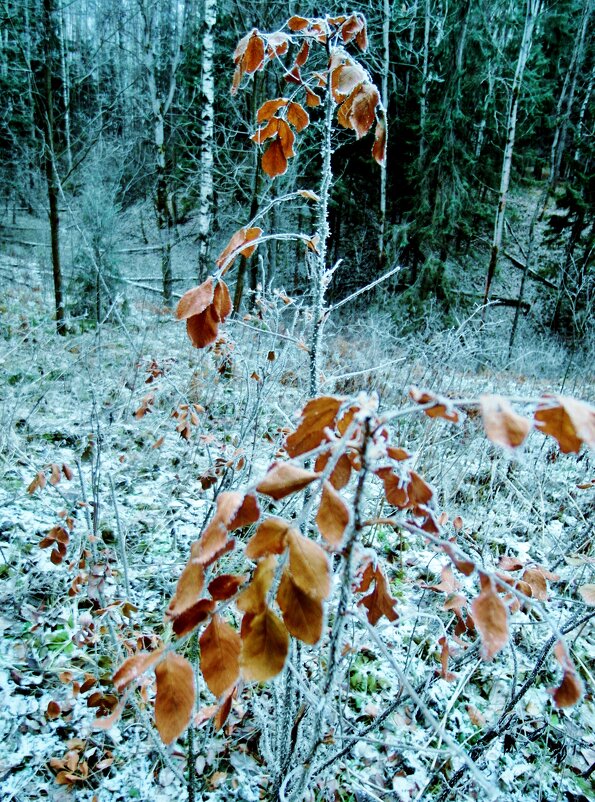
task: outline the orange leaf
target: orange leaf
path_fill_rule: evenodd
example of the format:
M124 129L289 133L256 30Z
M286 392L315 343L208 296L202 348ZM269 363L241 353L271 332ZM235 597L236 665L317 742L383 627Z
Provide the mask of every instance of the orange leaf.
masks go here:
M305 593L318 600L326 599L330 592L330 581L328 559L322 548L312 540L303 536L296 530L290 529L288 533L289 555L289 566L294 583Z
M321 101L320 97L314 92L307 87L306 88L306 105L311 108L316 107L320 105Z
M495 591L491 581L483 574L482 579L482 589L480 593L472 602L470 611L482 641L482 654L485 660L491 660L506 644L509 638L508 619L508 611L504 603Z
M176 310L176 317L178 320L190 318L203 312L209 307L213 300L214 291L213 278L210 277L198 287L188 290L179 301Z
M274 499L279 500L303 489L318 478L318 474L284 463L274 463L265 476L257 486L257 491Z
M27 489L27 493L32 494L38 489L43 489L46 483L46 479L45 475L43 471L39 471L29 485Z
M133 655L125 660L112 677L112 681L117 691L120 693L132 682L136 679L155 663L162 655L162 649L158 649L150 653L142 652Z
M288 105L289 101L287 98L276 98L278 99L269 100L262 104L262 105L257 112L257 121L259 124L268 120L281 108Z
M246 498L239 491L226 491L220 493L217 498L217 509L213 518L204 531L199 540L192 545L191 552L193 558L202 564L206 564L212 561L217 553L225 546L228 531L235 527L235 520L237 516L241 526L242 520L241 512Z
M293 145L295 141L295 136L288 124L285 120L279 119L278 124L278 135L280 140L284 155L286 159L290 158L294 156Z
M179 578L177 584L175 593L170 602L167 611L167 615L171 617L176 617L186 609L196 603L200 596L204 585L204 571L203 566L191 558Z
M550 396L546 395L540 400L540 404L534 415L537 427L544 433L553 436L558 442L563 453L579 453L582 442L595 449L595 408L585 403L569 397L561 396Z
M274 178L285 173L287 169L287 160L282 143L278 137L268 147L262 158L262 167L269 177Z
M61 478L61 473L60 468L57 464L53 463L50 465L51 472L49 480L50 485L54 486L58 484Z
M254 614L259 614L265 609L266 603L266 596L273 582L276 565L276 556L270 555L259 562L250 583L242 592L238 598L236 604L239 609L247 613Z
M361 84L366 80L366 73L359 64L340 64L331 72L331 87L334 100L339 103L343 101L348 96Z
M524 442L531 428L531 422L514 412L508 400L502 397L494 395L481 395L480 400L480 407L485 431L488 438L493 442L508 448L516 448Z
M434 402L431 406L423 411L428 417L435 418L439 417L452 422L457 423L460 419L458 411L453 406L449 399L443 397L427 391L421 390L413 386L409 390L410 396L414 402L423 405Z
M246 73L252 73L263 68L264 64L264 40L258 34L257 29L254 29L251 34L246 47L241 63L243 68Z
M256 133L249 138L257 144L261 144L278 133L280 119L274 116L266 125L256 131Z
M320 504L316 518L316 523L320 532L329 545L336 548L340 543L350 520L350 516L349 509L341 496L329 482L325 481Z
M287 35L280 32L276 32L267 36L267 55L271 58L276 55L279 56L283 55L287 52L289 45L289 38Z
M383 113L377 121L375 132L375 139L372 151L372 156L377 163L382 166L386 164L386 148L387 130L385 117Z
M290 633L305 643L312 645L318 642L322 634L323 616L323 609L321 601L313 598L302 590L294 581L290 572L286 568L282 575L277 594L277 602L282 613L284 623Z
M254 560L266 555L275 554L280 554L285 550L287 543L287 534L291 526L288 522L281 518L273 517L267 519L260 524L251 539L247 542L245 553L247 557Z
M576 704L582 696L583 692L582 682L574 670L566 669L563 674L563 678L561 684L556 688L550 690L557 708L570 707Z
M244 498L242 503L232 519L227 525L228 531L232 531L236 529L246 527L257 521L260 515L260 511L256 496L252 494L247 494Z
M209 690L218 698L236 683L239 676L239 658L241 642L239 634L216 614L214 614L210 623L200 637L200 667Z
M247 243L254 241L263 233L261 228L256 227L241 229L235 232L224 249L216 260L216 264L220 269L233 253L233 258L229 263L226 268L230 266L238 255L248 258L252 255L257 245L245 247Z
M377 567L373 574L375 582L374 590L359 602L368 609L367 617L370 624L374 626L383 615L390 621L394 621L399 617L394 608L396 601L390 593L388 583L382 571Z
M218 336L218 331L219 321L212 305L199 314L187 318L186 322L187 334L194 347L203 348L215 342Z
M308 126L310 122L310 117L306 110L297 102L292 102L288 104L287 115L287 119L295 128L297 132L300 132Z
M221 601L226 600L234 596L240 586L246 582L247 577L243 575L224 574L212 580L208 586L208 590L214 600Z
M174 632L179 638L191 632L201 623L206 620L215 608L215 602L210 599L203 598L184 610L173 619L173 628Z
M527 568L524 572L522 576L523 581L530 585L532 597L542 601L547 600L548 596L546 579L543 572L538 568Z
M340 490L348 484L351 475L352 467L348 454L342 454L329 477L330 482L336 490ZM327 452L318 456L315 463L315 471L322 472L326 466L331 455Z
M167 745L173 742L186 728L189 724L193 708L195 696L194 675L191 664L185 658L173 652L169 652L166 657L155 669L156 680L155 723L163 742Z
M298 53L295 60L295 64L299 67L303 67L308 58L310 50L310 46L309 42L305 40L303 42L299 52Z
M230 713L233 698L236 692L235 689L227 694L226 698L218 708L213 720L215 732L219 731L225 723Z
M378 90L373 84L367 82L358 87L342 105L339 110L341 112L338 117L339 122L343 127L355 129L357 139L362 138L369 130L375 119L375 110L380 101Z
M334 429L338 413L343 401L341 397L327 396L321 396L306 403L302 410L300 423L296 431L287 437L285 446L288 453L292 458L317 448L323 442L329 439L325 432L326 428Z
M305 29L309 27L310 22L309 20L300 16L294 15L288 20L287 24L288 28L292 31L300 31Z
M285 663L289 645L289 635L284 625L276 615L267 607L264 611L254 616L250 621L246 632L243 632L240 656L241 671L244 678L248 680L264 681L280 673Z

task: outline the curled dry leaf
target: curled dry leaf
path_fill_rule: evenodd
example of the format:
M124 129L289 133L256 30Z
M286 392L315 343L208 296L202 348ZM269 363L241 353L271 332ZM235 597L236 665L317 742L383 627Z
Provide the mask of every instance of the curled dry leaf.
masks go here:
M548 592L546 578L543 572L538 568L532 567L526 569L523 573L522 580L530 586L531 590L531 596L541 601L547 600L548 596Z
M172 619L174 632L178 637L182 637L190 633L200 624L208 618L215 608L215 602L210 599L203 598L184 610Z
M423 410L428 417L435 418L442 418L451 422L457 423L461 420L459 411L455 409L450 399L435 394L428 391L418 389L417 387L412 386L409 391L409 395L414 402L421 405L432 404L428 408Z
M504 447L515 448L521 445L526 438L531 428L531 422L525 418L515 413L507 399L496 395L481 395L480 400L480 407L485 431L488 438L493 442Z
M240 587L246 582L247 577L244 575L223 574L213 579L208 586L208 590L214 600L219 601L223 601L228 599L235 595Z
M324 483L320 504L316 517L316 523L320 532L328 544L334 548L339 545L350 522L350 514L348 506L340 495L330 482L326 481Z
M286 568L282 575L277 594L277 602L282 613L284 623L288 631L297 638L305 643L312 645L318 642L322 634L323 618L323 607L320 600L312 597L296 584L290 571Z
M295 128L298 133L300 132L308 126L310 122L310 118L308 113L298 102L289 102L287 109L287 119Z
M254 614L259 614L265 609L266 603L266 596L272 584L274 577L276 565L276 557L271 554L260 561L256 568L251 581L238 597L236 604L239 609L247 613Z
M158 649L149 653L143 652L133 655L125 660L112 677L112 681L118 693L121 693L125 688L159 660L162 655L163 649Z
M242 640L240 656L241 675L247 680L265 681L279 674L283 668L287 656L289 644L289 635L283 622L266 606L263 611L251 617L246 627L242 629Z
M509 638L508 619L508 609L495 590L491 581L488 577L482 574L482 589L480 593L473 601L470 609L473 620L482 640L482 655L485 660L491 660L506 644Z
M208 688L218 698L229 689L234 686L239 676L239 657L241 643L239 633L215 613L200 638L200 666Z
M155 723L163 742L167 745L173 742L187 727L190 721L195 699L194 675L190 663L183 657L173 652L169 652L165 658L155 669L156 680Z
M386 153L387 131L386 121L384 112L382 112L377 121L375 132L375 139L372 151L372 155L374 159L380 166L384 166L386 162Z
M300 16L294 15L288 20L287 25L290 30L295 32L304 30L309 27L310 21L306 18Z
M537 428L545 434L552 436L558 441L562 453L578 453L583 442L591 448L595 448L595 408L585 403L569 397L554 395L544 395L534 415Z
M373 627L383 615L390 621L395 621L398 617L395 607L396 601L390 593L388 582L382 570L378 567L373 569L369 567L364 573L363 580L358 590L367 590L370 584L370 579L373 577L375 585L373 591L363 598L359 603L366 607L368 611L367 616L369 622Z
M260 237L263 232L259 227L251 227L249 228L243 228L235 232L228 243L226 247L217 258L216 263L217 267L222 268L229 258L229 262L225 268L226 271L238 255L248 258L254 253L257 245L247 245Z
M285 497L301 490L318 478L318 474L313 472L284 463L274 463L256 488L259 493L269 496L275 500L279 500Z

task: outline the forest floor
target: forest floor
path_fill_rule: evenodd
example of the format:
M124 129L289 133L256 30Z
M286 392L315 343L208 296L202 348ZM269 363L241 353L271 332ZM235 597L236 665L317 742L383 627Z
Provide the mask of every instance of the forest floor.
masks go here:
M93 718L110 712L114 699L110 678L125 647L149 648L163 630L163 615L189 551L213 505L211 485L233 466L234 485L246 483L271 464L307 395L307 354L290 339L302 337L290 310L274 292L260 300L263 317L228 322L225 343L213 351L196 351L188 343L183 326L159 308L159 296L130 286L130 300L97 330L75 320L67 337L56 337L50 317L51 300L40 264L24 247L0 258L0 559L1 629L0 800L24 802L41 799L107 802L186 799L186 790L177 777L184 765L183 749L174 746L165 762L142 702L152 691L145 686L138 713L130 709L110 731L92 729ZM399 420L398 441L415 455L415 466L435 488L440 510L462 519L462 537L468 548L488 562L506 554L545 566L556 575L547 593L552 616L558 625L585 605L576 589L595 580L593 456L561 454L554 442L533 431L521 451L506 453L487 442L479 420L471 415L458 426L418 415ZM405 405L410 384L467 400L486 392L512 396L524 404L546 393L562 393L593 402L595 382L592 366L524 326L512 361L503 357L511 310L496 312L480 334L474 314L462 314L458 325L439 333L421 325L418 335L402 336L382 297L375 296L376 311L350 315L327 327L322 392L351 395L363 390L378 392L383 409ZM451 683L438 678L440 628L428 613L428 585L439 580L441 566L433 550L384 533L376 545L392 565L391 586L399 601L401 642L409 642L411 678L426 685L426 700L446 731L469 749L504 708L514 686L527 676L550 633L544 622L521 611L514 620L514 645L489 664L473 661ZM497 738L482 757L481 770L498 786L501 799L583 802L593 796L588 771L595 759L595 639L592 621L572 636L571 653L587 692L577 707L556 711L546 689L559 683L559 668L551 658L518 706L513 739ZM319 800L434 800L444 789L451 767L440 775L440 745L405 707L354 748L336 767L335 778L314 791ZM207 721L197 729L200 799L266 799L266 768L260 756L250 685L235 704L227 727L214 736ZM373 722L392 699L390 672L363 647L353 664L348 715L355 724ZM68 520L70 531L65 556L39 545L50 531ZM60 467L60 481L30 489L38 471L50 476L52 464ZM199 410L185 428L184 412L196 404ZM456 798L477 798L471 786ZM202 707L213 703L204 689Z

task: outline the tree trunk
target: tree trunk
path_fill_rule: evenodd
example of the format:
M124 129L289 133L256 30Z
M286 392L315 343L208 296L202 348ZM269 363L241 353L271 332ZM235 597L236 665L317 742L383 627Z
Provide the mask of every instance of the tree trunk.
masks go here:
M388 77L390 69L390 52L389 41L391 13L392 4L390 0L384 0L383 11L383 61L381 83L381 99L385 114L386 135L388 144ZM385 242L387 198L387 158L388 150L386 146L384 163L380 167L380 190L378 251L379 267L383 268L386 262ZM337 239L341 236L337 232Z
M60 222L58 204L58 181L55 162L55 125L52 82L57 46L57 40L55 28L53 0L43 0L43 40L44 62L42 66L43 92L41 106L44 128L44 143L43 160L47 186L49 209L49 216L56 324L58 334L64 336L66 332L61 263L60 258Z
M215 86L213 64L214 40L213 32L217 16L217 0L204 0L204 14L202 38L202 66L200 99L201 109L200 182L199 229L198 242L199 246L198 263L198 278L202 281L208 271L210 234L213 206L213 158L214 136L214 100Z
M421 202L422 210L426 211L429 204L429 190L426 167L426 158L427 146L426 135L427 101L429 77L429 49L430 27L430 0L425 0L424 23L423 61L420 93L419 126L419 143L418 174L420 178L421 188Z
M507 131L501 173L498 204L495 217L490 259L488 267L484 295L482 319L485 318L486 305L489 300L491 286L496 270L503 237L504 224L514 149L519 100L525 68L531 49L533 33L541 7L541 0L526 0L526 12L523 32L511 93L507 122Z

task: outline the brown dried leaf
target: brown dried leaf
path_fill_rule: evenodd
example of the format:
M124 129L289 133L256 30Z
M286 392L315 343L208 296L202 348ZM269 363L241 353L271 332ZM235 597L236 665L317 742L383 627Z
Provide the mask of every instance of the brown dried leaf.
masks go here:
M256 532L247 543L245 553L247 557L253 560L259 559L260 557L272 554L280 554L285 550L287 543L287 536L288 532L291 527L290 523L281 518L273 516L262 522L258 527Z
M172 618L177 616L197 602L204 586L204 570L203 566L191 558L185 567L177 583L176 589L175 593L170 602L167 611L167 615Z
M285 497L301 490L310 484L318 478L318 474L284 463L274 463L265 476L257 486L257 491L274 499L279 500Z
M209 307L213 300L214 292L214 287L213 278L209 276L207 280L197 287L189 290L185 293L179 301L176 310L176 317L178 320L190 318L203 312Z
M199 624L206 620L215 608L215 602L210 599L203 598L184 610L173 619L173 628L174 632L178 637L182 637L193 631Z
M262 104L257 113L257 122L260 124L270 119L281 108L286 106L289 102L289 98L277 98L275 99L269 100Z
M211 580L208 586L208 590L214 600L219 601L223 601L228 599L235 595L239 588L247 581L246 575L224 574Z
M169 652L165 658L155 669L156 680L155 723L162 741L167 745L173 742L186 728L189 724L193 708L195 696L194 675L191 664L183 657L173 652Z
M120 693L132 682L136 679L155 663L161 657L163 650L158 649L150 653L142 652L136 654L126 659L112 677L112 681L117 691Z
M306 110L298 102L290 102L287 109L287 119L295 128L298 133L300 132L308 126L310 122L310 117Z
M334 548L340 544L346 529L349 524L350 518L349 508L343 499L330 482L325 480L320 504L316 518L316 523L320 532L329 545Z
M252 617L246 629L242 631L242 640L240 656L241 675L247 680L265 681L279 674L283 668L287 656L289 644L289 635L283 623L267 606L262 612Z
M531 428L531 422L514 412L508 400L504 397L493 395L481 395L480 400L480 407L485 431L488 438L493 442L504 447L513 448L520 446L526 438Z
M299 425L295 431L287 437L285 446L288 453L292 458L308 452L316 448L328 439L324 429L333 429L335 425L337 416L343 400L342 398L333 396L321 396L306 403L301 413Z
M375 583L374 590L358 602L368 609L367 617L369 622L373 627L383 615L390 621L395 621L399 617L394 607L397 601L391 596L387 580L381 569L377 567L373 571L373 575Z
M408 392L413 401L421 405L431 403L433 405L424 410L424 414L432 418L442 418L448 421L456 423L460 422L460 416L458 411L454 408L450 399L435 394L428 391L418 389L417 387L412 386Z
M235 684L239 676L239 658L241 643L239 633L215 614L209 624L200 637L200 667L209 690L218 698Z
M287 24L288 28L292 31L301 31L307 29L311 21L298 15L294 15L288 20Z
M242 592L239 596L236 602L238 609L251 614L259 614L266 608L266 596L273 582L277 560L275 556L271 554L260 561L255 571L250 583Z
M569 397L544 395L534 415L537 428L544 433L553 436L558 442L562 453L579 453L582 442L595 449L595 409L588 404Z
M320 600L313 598L302 590L294 581L290 571L286 568L283 572L276 597L283 616L284 623L290 633L303 642L312 645L318 642L322 634L323 616L323 608Z
M490 580L486 577L482 584L482 589L479 595L473 600L470 610L477 629L481 637L482 643L482 655L485 660L491 660L506 644L509 638L508 619L508 611L505 604L495 591Z
M313 541L303 536L296 530L290 529L288 533L289 555L289 567L294 582L303 592L318 600L326 599L330 592L330 580L328 559L323 549Z
M269 177L273 178L286 172L288 163L281 140L277 137L268 147L262 158L262 167Z
M232 264L234 260L239 254L248 259L253 253L257 246L256 245L246 246L246 244L258 239L262 233L262 229L255 227L239 229L233 235L225 248L218 257L216 261L217 267L221 268L229 257L233 254L233 257L227 266L226 269Z

